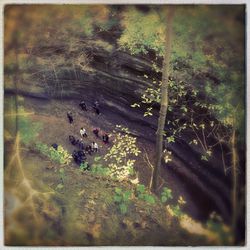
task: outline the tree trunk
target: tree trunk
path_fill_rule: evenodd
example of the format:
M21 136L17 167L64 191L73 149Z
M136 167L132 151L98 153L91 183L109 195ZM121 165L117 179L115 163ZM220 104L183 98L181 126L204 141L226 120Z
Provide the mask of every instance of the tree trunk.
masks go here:
M18 89L19 73L19 69L18 54L18 50L16 46L15 51L15 70L13 79L15 88L15 136L17 136L18 132L19 117L18 116L19 109L18 108Z
M165 14L166 25L165 34L165 43L163 63L162 74L161 97L161 104L158 122L158 126L156 134L156 159L155 166L153 172L152 187L152 191L156 192L157 188L158 180L158 176L161 165L162 154L163 146L163 134L164 130L167 111L168 105L168 89L169 69L171 52L172 38L172 26L174 15L174 7L170 6Z
M232 155L232 220L231 224L233 235L233 240L235 244L236 240L237 236L236 237L237 231L237 220L238 216L237 207L237 194L238 186L237 175L238 157L236 145L237 140L236 137L236 130L234 125L233 124L233 129L231 141Z

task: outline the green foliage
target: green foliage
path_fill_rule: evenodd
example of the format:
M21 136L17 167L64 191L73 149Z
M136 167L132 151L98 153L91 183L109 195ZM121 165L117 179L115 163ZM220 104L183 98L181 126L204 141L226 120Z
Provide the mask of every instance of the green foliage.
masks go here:
M60 183L56 186L56 190L62 190L64 188L65 176L66 178L65 173L65 172L64 168L60 168L58 172L59 173Z
M37 143L36 146L39 152L46 156L50 158L51 160L63 165L67 165L71 162L72 156L60 145L59 145L57 150L52 147L49 147L45 144L41 143Z
M137 10L133 7L129 7L127 11L124 13L124 17L122 21L122 25L124 28L123 33L118 42L121 48L125 48L129 49L130 53L133 54L144 53L144 54L148 53L148 49L152 49L162 55L164 46L163 41L163 37L162 35L164 31L164 27L159 17L156 12L149 12L148 14L144 14Z
M136 138L132 137L128 129L123 127L119 125L116 125L116 129L118 129L122 132L114 131L113 130L114 136L114 142L112 146L104 157L104 160L110 162L108 163L108 167L110 170L110 176L115 178L122 179L127 178L128 176L133 174L133 168L136 160L134 159L128 158L130 157L134 157L139 155L140 151L137 146L136 143Z
M139 193L143 193L147 190L145 190L145 186L141 184L139 184L138 186L137 184L136 191Z
M172 212L173 210L173 214L175 217L179 217L184 214L183 213L181 210L180 206L178 204L174 206L171 206Z
M63 183L64 183L65 177L65 172L64 168L60 168L59 171L60 179L62 182Z
M61 183L60 183L56 186L56 190L60 190L64 188L64 185Z
M190 6L184 8L178 5L175 9L173 52L171 56L171 61L173 81L169 81L169 103L168 112L172 113L174 119L168 120L168 125L173 129L168 129L167 139L169 143L173 142L172 137L179 135L185 129L191 128L194 133L193 143L202 147L204 151L201 157L203 161L208 161L211 155L207 153L209 147L205 138L214 130L214 126L207 128L206 124L214 121L210 118L215 116L218 121L228 128L228 134L227 139L230 144L230 135L232 127L236 128L239 135L239 141L244 142L245 132L244 81L245 83L244 68L244 22L237 17L244 16L244 10L241 6L234 9L224 7L216 8L212 6ZM163 55L164 47L164 33L165 23L163 9L153 8L145 14L133 7L126 9L122 23L124 30L118 42L122 49L129 50L131 54L147 54L149 50L155 51L155 58L152 62L152 67L157 72L161 71L157 65L157 59ZM142 95L141 101L132 105L133 108L142 108L141 102L147 106L143 116L153 116L153 103L159 103L160 99L159 83L144 73L143 81L151 82L153 86L146 89ZM200 109L205 116L209 121L199 119ZM221 131L217 131L218 137L224 137ZM197 79L194 75L201 76L202 82ZM182 122L185 118L188 121L186 125ZM201 130L204 134L199 139ZM207 96L204 98L204 90ZM201 90L202 96L198 95ZM191 106L194 101L194 108ZM214 79L218 79L216 84Z
M126 214L128 210L128 206L132 195L132 192L130 191L125 191L120 188L116 187L115 190L115 194L113 198L115 203L118 204L120 212L123 214Z
M26 112L22 106L18 108L18 129L20 133L20 137L22 142L26 145L27 145L35 141L35 140L38 135L38 134L42 127L41 123L35 122L34 122L25 114L27 111Z
M144 185L140 184L138 186L137 184L136 191L136 196L140 199L145 201L150 204L155 204L155 202L156 202L154 197L148 193Z
M166 138L168 143L175 142L175 139L173 135L172 135L170 136L169 136Z
M36 145L36 149L41 153L44 155L48 156L49 152L49 149L47 145L42 143L37 143Z
M88 167L88 162L83 162L85 163L81 163L79 167L80 171L81 172L86 171Z
M162 203L164 203L171 199L173 199L172 192L172 190L170 188L164 187L162 192L161 195L161 199Z
M206 224L206 227L211 231L219 235L219 240L220 240L222 245L225 245L230 244L231 236L232 236L231 233L230 229L223 223L222 219L219 215L214 212L212 213L211 213L210 217L208 220Z
M91 167L91 172L98 175L106 176L110 175L110 169L107 167L105 167L100 163L101 157L95 157L94 160L94 162Z

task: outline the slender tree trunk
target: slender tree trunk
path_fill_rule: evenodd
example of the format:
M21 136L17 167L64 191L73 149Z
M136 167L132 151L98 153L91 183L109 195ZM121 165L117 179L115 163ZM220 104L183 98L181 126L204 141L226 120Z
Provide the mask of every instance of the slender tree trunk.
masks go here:
M18 50L16 46L15 51L15 70L13 79L15 88L15 136L17 136L18 132L19 117L18 114L19 111L18 106L18 89L19 73L19 69L18 54Z
M174 15L174 7L170 6L165 13L166 26L165 33L165 43L162 74L161 97L161 104L158 122L158 126L156 134L156 161L155 166L153 172L152 187L152 191L156 191L158 182L158 176L161 165L162 154L163 146L163 135L166 117L168 105L168 89L169 69L171 52L172 38L172 26Z
M236 145L237 140L236 137L236 130L234 125L233 124L233 129L231 141L232 155L232 223L231 221L232 225L231 224L233 235L234 233L233 238L234 243L236 242L237 226L237 220L238 216L237 207L237 202L238 184L237 172L238 162L238 157Z

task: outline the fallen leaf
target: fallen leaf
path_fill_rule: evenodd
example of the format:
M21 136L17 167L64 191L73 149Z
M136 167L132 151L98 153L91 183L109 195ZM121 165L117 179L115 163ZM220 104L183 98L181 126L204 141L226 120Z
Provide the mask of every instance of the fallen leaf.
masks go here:
M93 200L90 200L89 203L95 205L97 203Z
M81 190L78 194L78 196L80 196L84 194L85 192L84 188L83 190Z
M93 235L94 238L99 238L100 236L100 234L101 224L94 224L91 228L90 230L92 235Z

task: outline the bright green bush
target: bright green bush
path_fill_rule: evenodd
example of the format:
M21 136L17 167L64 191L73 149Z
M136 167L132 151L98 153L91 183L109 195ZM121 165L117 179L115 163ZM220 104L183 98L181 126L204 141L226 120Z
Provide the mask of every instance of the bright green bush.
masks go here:
M170 188L164 187L162 192L161 195L161 199L162 203L164 203L168 201L168 200L173 198L172 194L172 190Z
M116 187L115 190L115 194L113 198L115 203L119 205L119 209L122 214L126 214L128 210L128 206L132 195L132 192L130 191L125 191L120 188Z
M140 199L145 201L150 204L155 204L155 198L147 192L147 191L144 185L140 184L138 186L137 184L136 191L136 196Z
M100 163L101 157L95 157L94 160L94 162L91 167L91 172L95 174L100 175L106 176L110 174L110 169L106 167L105 167Z
M220 239L222 245L225 245L230 244L230 241L232 237L231 232L231 231L228 226L226 226L223 222L222 218L217 214L214 212L212 212L206 224L206 227L210 230L217 233L219 235L219 239Z
M48 157L53 161L54 161L63 165L68 165L71 161L72 157L63 147L59 145L57 149L57 150L52 147L49 147L45 144L41 143L37 143L36 146L37 149L44 155Z
M21 105L18 110L18 130L20 133L20 137L22 142L26 145L27 145L33 142L38 135L38 134L42 127L42 124L38 122L34 122L27 116L27 112Z
M57 185L56 190L60 190L64 188L65 175L65 171L64 168L60 168L59 171L60 183Z

